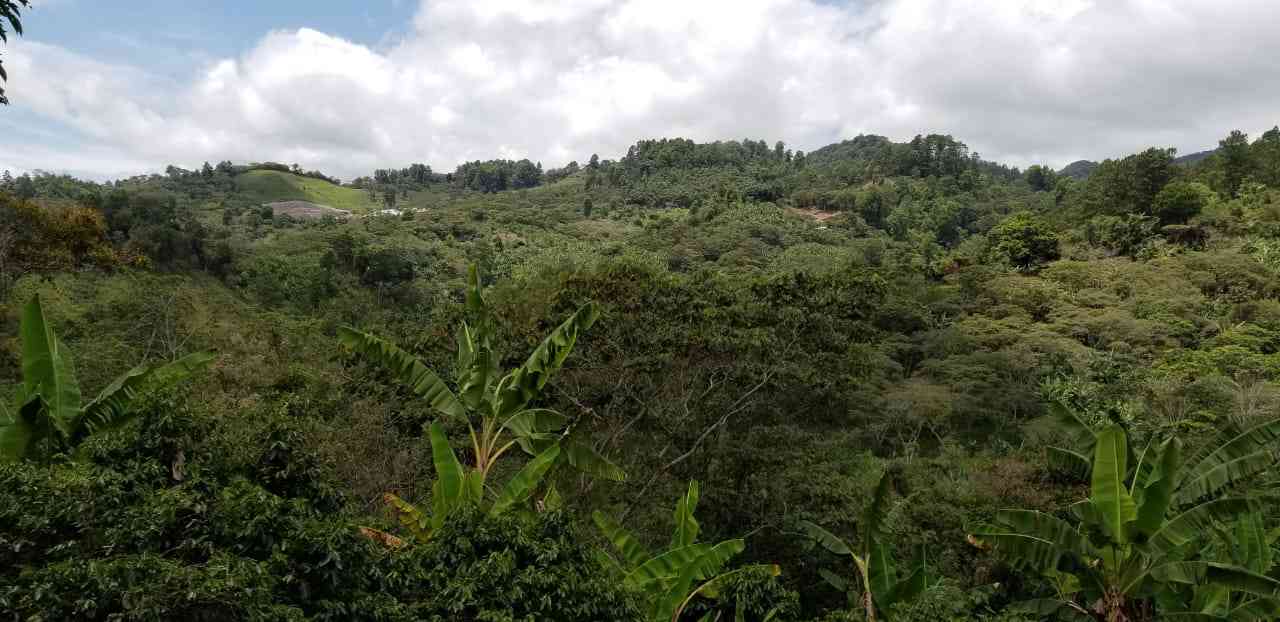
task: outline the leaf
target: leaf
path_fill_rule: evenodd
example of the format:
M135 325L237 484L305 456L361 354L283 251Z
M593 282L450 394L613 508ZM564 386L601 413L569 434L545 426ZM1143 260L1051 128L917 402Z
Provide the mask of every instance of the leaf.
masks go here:
M891 600L896 580L892 559L889 554L888 546L884 543L882 538L878 537L869 544L868 549L869 555L867 561L868 587L873 597L873 603L878 608L887 607Z
M528 403L539 396L550 377L559 370L572 350L580 333L590 328L598 318L599 308L593 303L588 303L580 308L547 336L531 354L523 365L515 370L498 386L497 416L505 417L524 408Z
M570 438L562 444L569 463L575 469L596 478L620 482L626 480L626 473L621 468L602 456L589 446L584 443Z
M348 348L370 362L376 364L392 374L394 379L402 383L417 395L424 398L437 411L448 416L465 418L466 410L464 406L439 377L424 365L419 359L386 340L348 327L341 327L338 332L339 340Z
M503 427L509 430L518 436L532 436L539 433L557 432L568 424L569 418L553 410L547 409L527 409L514 414L504 422Z
M514 506L527 500L540 483L547 472L554 464L560 453L560 445L553 445L530 461L506 483L490 511L490 516L497 516L509 510Z
M1229 427L1219 438L1219 442L1200 448L1187 463L1192 466L1185 469L1174 501L1178 504L1191 503L1220 489L1226 485L1257 473L1273 462L1277 446L1280 442L1280 417L1242 431Z
M39 425L41 413L47 410L42 397L38 394L31 397L19 407L18 411L7 415L8 419L0 427L0 461L14 461L26 458L36 444L51 432L48 427Z
M1075 526L1046 513L1036 511L1011 509L998 511L997 520L1002 526L975 531L975 536L993 545L1000 554L1036 571L1056 570L1063 556L1074 555L1082 556L1088 549L1087 540Z
M1243 622L1253 622L1259 620L1272 620L1280 618L1280 598L1262 597L1245 602L1232 609L1228 617L1232 620Z
M473 410L481 410L489 397L489 392L494 380L500 376L497 357L486 344L476 344L464 341L472 338L469 327L464 323L460 329L459 342L459 359L456 373L459 397L465 406ZM464 351L463 347L472 349Z
M699 483L695 480L689 483L687 493L678 500L673 514L675 526L670 548L684 547L695 543L700 527L694 516L699 499Z
M1206 502L1185 511L1169 520L1150 537L1148 544L1157 560L1176 548L1182 546L1202 536L1217 522L1228 522L1237 516L1252 511L1252 502L1248 498L1238 497L1229 497Z
M653 618L676 621L681 610L701 589L691 590L693 584L698 581L712 577L735 555L741 552L745 546L742 540L729 540L715 545L705 554L689 564L681 571L676 579L668 588L665 594L655 604Z
M719 594L731 580L742 574L763 570L775 577L781 574L780 567L774 564L761 564L742 567L726 573L721 574L705 582L682 598L672 612L670 618L673 622L679 619L687 606L699 595L715 600L719 599ZM739 621L744 620L744 607L745 601L739 600L736 607L735 619Z
M439 523L461 504L463 496L464 477L463 468L453 451L441 425L433 422L429 427L429 435L434 465L437 476L433 498L434 518Z
M844 541L825 529L809 521L801 521L800 525L810 537L832 553L843 556L846 555L852 555L852 551Z
M150 392L181 382L204 368L216 358L211 353L194 353L162 366L151 368L141 365L115 379L91 402L85 405L72 430L72 441L77 442L88 436L107 430L116 429L128 422L135 414L133 407L138 399Z
M862 542L865 548L864 560L870 556L869 546L878 539L882 522L886 513L892 482L891 474L886 471L881 477L876 487L871 504L865 508L862 523Z
M1142 502L1135 525L1138 531L1147 537L1159 530L1169 509L1181 465L1181 443L1176 437L1165 442L1157 465L1143 489Z
M1067 449L1051 446L1047 450L1047 460L1050 468L1080 480L1087 479L1091 471L1091 463L1086 455Z
M1235 561L1247 569L1257 573L1264 574L1270 570L1273 562L1273 552L1267 538L1265 522L1262 514L1255 510L1240 516L1236 523L1234 531L1234 544L1239 552L1238 557Z
M22 366L25 394L28 398L39 393L48 409L48 422L64 436L68 434L72 423L80 412L81 393L74 374L71 352L64 348L46 321L38 293L24 308L20 329L22 348Z
M1174 502L1175 506L1184 506L1210 496L1233 483L1245 480L1269 469L1275 462L1275 457L1268 451L1260 450L1254 453L1235 458L1198 473L1185 480L1175 495Z
M381 545L386 548L393 550L398 550L404 548L407 544L404 540L388 533L375 529L362 526L358 528L359 533L366 538Z
M645 561L630 571L623 580L630 586L642 588L655 582L676 577L686 566L707 553L711 547L705 544L695 544L689 546L671 549Z
M849 588L848 581L839 575L825 568L819 568L818 573L835 589L842 592L847 592Z
M1167 563L1153 568L1149 572L1150 576L1160 581L1178 583L1189 585L1221 585L1237 591L1264 597L1280 596L1280 582L1263 575L1235 566L1213 562L1184 561Z
M398 522L412 533L415 538L421 541L425 541L429 538L431 531L429 518L415 506L405 501L393 493L384 493L383 500L395 512Z
M1137 518L1137 508L1124 483L1127 472L1127 450L1125 433L1120 427L1113 425L1098 433L1093 466L1091 502L1101 519L1103 529L1115 542L1123 544L1127 541L1126 525Z
M624 528L613 519L599 511L595 511L592 515L594 521L602 533L618 550L626 561L628 570L635 569L649 559L650 555L638 541Z

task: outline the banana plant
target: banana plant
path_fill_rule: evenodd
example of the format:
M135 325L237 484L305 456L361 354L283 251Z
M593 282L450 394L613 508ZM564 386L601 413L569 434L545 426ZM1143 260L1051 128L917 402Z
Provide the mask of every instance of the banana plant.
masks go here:
M493 347L493 317L483 295L477 269L473 266L469 272L466 305L470 321L463 321L457 330L456 392L419 359L385 339L346 326L339 330L339 341L362 358L381 367L443 417L461 421L467 426L471 447L471 463L464 468L453 451L439 422L431 424L428 429L437 477L433 492L432 510L429 514L390 494L384 497L401 521L419 539L427 538L453 511L465 505L486 506L489 513L500 513L529 502L546 473L564 463L592 476L617 481L625 480L624 472L574 435L571 420L555 410L529 406L540 398L550 378L561 368L580 335L592 326L600 313L594 302L582 306L541 341L522 365L504 375L499 368L500 357ZM486 481L496 463L516 447L532 458L499 492L489 496ZM540 500L544 506L560 503L554 487Z
M1280 582L1244 565L1211 560L1205 552L1205 537L1260 510L1259 499L1231 492L1276 465L1280 418L1244 430L1228 426L1214 442L1184 457L1181 442L1176 438L1132 454L1124 430L1112 424L1094 436L1090 474L1090 497L1070 507L1070 520L1037 511L1009 509L998 512L995 524L976 531L969 539L979 548L992 548L1018 567L1036 571L1052 581L1058 595L1024 605L1045 619L1054 616L1113 621L1149 619L1159 607L1161 619L1192 619L1253 620L1280 595ZM1232 607L1210 614L1180 594L1214 585L1236 595ZM1130 455L1137 461L1130 468Z
M887 546L881 533L881 529L891 490L891 474L886 472L878 482L872 502L864 511L860 526L861 530L859 548L854 548L827 530L811 522L803 521L800 525L812 539L834 554L848 557L852 563L855 580L852 584L842 576L821 568L819 573L834 587L848 594L851 602L855 601L863 611L867 620L888 619L888 610L894 603L911 601L928 586L928 571L923 559L904 577L898 578Z
M646 619L652 622L676 622L688 607L699 597L718 600L729 582L744 573L762 571L778 576L780 569L775 565L750 565L726 572L720 572L728 562L746 548L743 539L726 540L713 545L696 542L701 527L694 516L699 498L698 481L691 481L686 494L677 501L674 512L675 529L667 550L651 555L638 540L615 520L599 511L593 512L593 519L602 533L620 553L621 561L608 558L622 575L624 584L640 590L646 597Z
M206 353L192 354L158 368L140 364L114 380L93 400L84 403L75 374L72 354L61 342L47 321L37 293L24 308L20 324L23 383L18 387L16 405L0 404L0 460L11 461L37 457L43 447L45 459L56 453L70 451L94 434L121 427L137 415L134 408L140 397L154 390L180 382L206 366L215 357Z
M1259 575L1269 574L1273 570L1274 556L1273 547L1280 531L1265 529L1266 522L1262 512L1251 512L1241 516L1231 525L1214 526L1213 530L1216 541L1202 551L1206 557L1244 568ZM1219 584L1195 586L1179 596L1191 603L1191 611L1222 619L1230 619L1234 611L1236 619L1246 618L1252 620L1280 620L1280 598L1255 596L1246 592L1241 592Z

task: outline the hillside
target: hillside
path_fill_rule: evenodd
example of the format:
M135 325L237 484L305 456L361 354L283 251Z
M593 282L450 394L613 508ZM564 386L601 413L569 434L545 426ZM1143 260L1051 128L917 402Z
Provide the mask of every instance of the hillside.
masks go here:
M383 207L380 203L361 190L338 186L323 180L272 170L251 170L235 176L235 186L238 194L255 202L264 203L280 201L306 201L359 214Z
M529 161L472 161L445 175L418 164L375 171L344 186L281 172L225 166L98 184L50 174L18 179L0 189L0 294L6 329L0 368L7 396L24 396L0 433L0 544L0 591L0 608L43 619L101 619L130 610L158 619L433 619L656 620L723 620L833 622L864 619L863 598L897 621L976 620L1030 622L1099 598L1094 587L1115 581L1088 546L1110 546L1137 568L1168 560L1248 580L1253 591L1280 590L1270 561L1244 558L1235 545L1280 526L1262 501L1280 474L1280 130L1249 143L1238 159L1210 158L1183 167L1162 147L1095 164L1082 180L975 158L959 139L936 134L901 143L863 136L805 154L762 141L640 140L621 157L545 171ZM1214 577L1145 578L1121 599L1123 613L1183 611ZM69 407L68 390L49 400L25 375L54 373L65 390L70 368L84 403L138 363L165 367L154 384L122 378L116 401ZM706 591L623 579L651 558L729 575ZM907 583L869 596L861 594L847 550L868 546ZM260 206L274 200L312 201L366 214L347 220L285 218ZM1078 504L1120 494L1141 509L1112 527ZM1270 600L1232 592L1233 604L1265 620ZM20 342L55 333L60 363ZM1217 517L1203 529L1183 529L1186 514ZM31 329L35 296L49 330ZM372 213L392 201L401 214Z

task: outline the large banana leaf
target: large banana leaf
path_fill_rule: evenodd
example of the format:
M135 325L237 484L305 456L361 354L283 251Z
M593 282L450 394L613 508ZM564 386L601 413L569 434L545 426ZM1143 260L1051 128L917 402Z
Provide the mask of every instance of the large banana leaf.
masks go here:
M75 377L71 353L63 347L44 316L40 298L37 293L24 308L20 326L22 346L22 368L24 384L24 395L29 398L39 393L48 409L49 424L66 436L80 411L81 393Z
M509 430L517 436L527 437L542 433L554 432L563 429L569 422L569 418L551 409L526 409L511 416L503 423L503 427Z
M1250 600L1243 603L1234 608L1229 614L1229 619L1238 622L1254 622L1260 620L1271 620L1280 619L1280 598L1264 597Z
M1211 527L1219 522L1226 523L1241 515L1252 511L1253 505L1251 499L1239 497L1228 497L1205 502L1181 513L1166 522L1150 537L1148 543L1154 558L1159 559L1175 548L1182 546L1208 533Z
M1117 543L1127 543L1127 524L1137 519L1137 508L1125 485L1128 453L1125 433L1119 426L1111 425L1097 435L1091 482L1091 502L1101 519L1105 532Z
M0 461L15 461L27 457L35 446L53 432L46 420L47 407L41 395L33 395L21 405L16 412L6 414L6 421L0 421Z
M886 471L881 477L874 492L872 502L864 511L862 523L862 543L868 553L870 545L878 539L881 530L881 526L888 509L888 502L892 480L891 474ZM864 559L870 555L863 554Z
M514 506L527 500L533 493L547 472L553 465L561 453L559 445L553 445L531 460L505 484L489 513L493 516L497 516L509 510Z
M601 455L588 445L571 437L563 443L564 453L570 465L579 471L600 479L605 479L613 481L626 481L626 472Z
M651 618L655 621L677 620L678 613L696 592L692 587L696 582L706 579L713 579L730 559L742 551L745 547L743 540L728 540L720 543L711 548L703 555L686 565L667 588L666 593L653 603Z
M459 361L456 373L459 399L471 410L485 410L483 407L489 398L492 385L501 375L498 366L498 357L488 346L474 343L469 327L464 323L461 328L458 340L459 348Z
M1171 503L1181 464L1181 443L1176 437L1164 443L1157 466L1148 478L1143 489L1142 501L1135 525L1138 531L1149 537L1161 528Z
M151 368L144 365L137 366L114 380L91 402L85 405L72 430L71 436L73 443L93 434L106 430L118 428L129 421L135 413L132 409L138 398L151 391L181 382L209 364L216 357L209 353L194 353L162 366Z
M896 581L896 575L892 560L889 554L889 549L882 538L878 537L868 544L867 577L874 605L878 608L886 607L891 600Z
M1006 527L995 531L979 532L975 535L997 547L1002 554L1012 557L1029 567L1039 571L1056 570L1063 556L1069 555L1086 556L1089 546L1087 538L1073 525L1049 514L1038 511L1008 509L997 512L997 521Z
M690 545L696 542L700 526L694 515L699 499L699 484L694 480L689 483L687 493L677 501L673 515L675 526L671 542L670 548L677 548Z
M781 574L780 566L772 564L762 564L741 567L732 571L720 574L706 581L690 592L679 602L672 612L669 619L673 622L678 621L685 609L699 595L712 599L718 599L721 592L727 587L731 580L743 574L763 570L775 577ZM745 619L744 610L745 600L739 600L736 609L735 620L740 621ZM667 620L665 615L660 619ZM714 612L706 614L710 616Z
M1234 537L1231 543L1235 546L1234 562L1254 572L1265 574L1270 570L1273 563L1273 552L1269 542L1264 517L1260 511L1252 511L1237 518L1233 532Z
M1264 472L1274 465L1276 460L1272 450L1264 449L1219 463L1190 474L1183 481L1174 498L1174 505L1181 506L1190 504L1207 497L1234 483L1242 481ZM1207 459L1202 465L1213 462Z
M592 515L594 521L603 534L618 550L622 555L627 564L627 570L635 569L652 557L639 542L624 528L613 519L599 511L595 511Z
M624 579L625 583L631 586L642 588L654 583L675 578L691 563L703 556L712 548L708 544L694 544L687 546L669 550L647 560L629 572Z
M1049 467L1079 479L1087 479L1090 475L1092 465L1087 455L1068 449L1051 446L1046 448Z
M1195 452L1187 462L1189 466L1184 470L1176 501L1181 504L1190 503L1219 489L1224 485L1256 473L1263 468L1257 465L1270 464L1263 456L1275 457L1280 443L1280 417L1244 430L1228 427L1220 436L1217 442L1205 446Z
M810 537L832 553L843 556L852 555L852 551L846 543L838 537L820 526L808 521L801 521L800 525Z
M1153 568L1147 573L1156 580L1189 585L1204 585L1208 584L1221 585L1236 591L1264 597L1280 596L1280 582L1268 577L1237 566L1213 562L1184 561L1167 563Z
M341 327L337 333L341 343L367 360L380 366L417 395L424 398L435 410L446 415L463 418L467 415L465 407L442 380L416 357L393 344L376 336L347 327Z
M439 423L432 423L429 427L429 436L437 479L434 486L433 499L433 516L438 523L461 505L464 497L465 476L461 465L451 447L442 427Z
M561 368L565 360L571 352L580 334L591 327L599 316L599 307L594 303L586 303L547 336L531 354L523 365L515 370L498 386L497 413L499 417L505 417L522 409L540 394L550 377Z

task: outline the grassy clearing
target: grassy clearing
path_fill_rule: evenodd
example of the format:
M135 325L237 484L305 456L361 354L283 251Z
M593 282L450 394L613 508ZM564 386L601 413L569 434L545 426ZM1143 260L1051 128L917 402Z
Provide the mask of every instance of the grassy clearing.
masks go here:
M355 213L366 213L381 206L368 198L368 194L362 190L337 186L322 180L269 170L254 170L236 176L237 188L246 195L261 202L292 200L308 201L339 209L349 210Z

